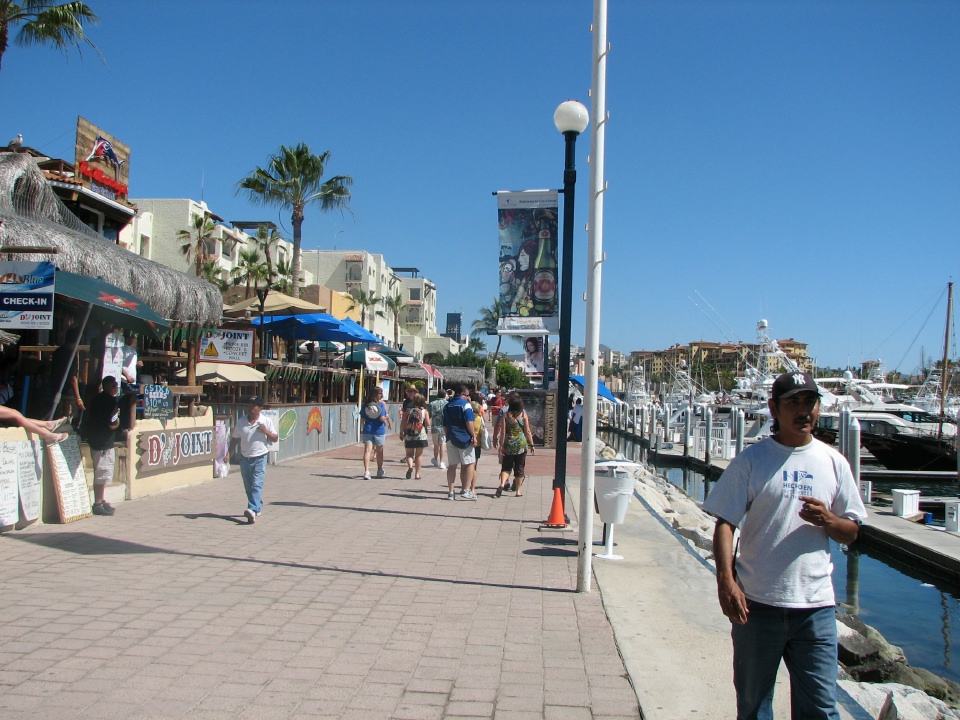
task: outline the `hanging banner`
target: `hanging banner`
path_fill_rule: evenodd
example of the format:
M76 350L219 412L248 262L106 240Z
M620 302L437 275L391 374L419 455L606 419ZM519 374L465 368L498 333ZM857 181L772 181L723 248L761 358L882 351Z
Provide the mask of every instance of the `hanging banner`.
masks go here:
M0 329L53 329L54 277L55 265L51 262L2 261L0 265Z
M533 190L517 192L497 191L499 238L499 300L501 315L498 327L498 334L538 335L559 334L559 320L558 207L558 190Z
M530 336L524 339L524 348L525 352L524 367L524 373L528 376L536 375L542 376L545 364L544 355L544 337Z
M214 362L244 364L249 365L253 362L253 344L254 332L238 330L217 330L211 332L207 332L201 340L198 362Z

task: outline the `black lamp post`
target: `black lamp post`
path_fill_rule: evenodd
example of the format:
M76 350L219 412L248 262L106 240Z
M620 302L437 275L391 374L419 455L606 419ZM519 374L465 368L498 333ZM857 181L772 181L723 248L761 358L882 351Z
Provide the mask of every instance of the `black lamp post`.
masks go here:
M265 345L266 332L264 326L265 302L269 293L269 286L260 287L256 286L256 294L259 300L260 310L260 355L261 359L266 358Z
M565 508L566 478L566 459L567 437L566 429L568 412L572 290L574 207L576 177L575 160L575 146L578 135L585 130L589 122L589 115L586 107L577 101L569 100L560 104L554 114L554 124L565 138L565 157L563 195L564 203L561 274L560 285L560 334L556 372L557 382L557 406L556 425L557 439L553 488L560 488Z

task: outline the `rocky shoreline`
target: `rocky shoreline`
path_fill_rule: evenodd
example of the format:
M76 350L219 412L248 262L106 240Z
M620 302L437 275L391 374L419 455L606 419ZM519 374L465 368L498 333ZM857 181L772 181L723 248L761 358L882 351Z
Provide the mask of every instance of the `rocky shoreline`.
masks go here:
M926 670L910 666L901 648L887 642L881 634L854 615L838 612L839 668L841 692L845 692L873 718L880 720L960 720L960 685ZM712 540L715 520L678 487L643 466L631 469L636 482L636 491L645 504L687 542L691 549L713 565ZM598 441L598 455L605 460L626 460L612 448Z

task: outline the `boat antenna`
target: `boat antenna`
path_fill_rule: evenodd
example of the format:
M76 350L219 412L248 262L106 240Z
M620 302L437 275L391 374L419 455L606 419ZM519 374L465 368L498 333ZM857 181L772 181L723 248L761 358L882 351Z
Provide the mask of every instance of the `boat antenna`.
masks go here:
M941 291L936 298L936 302L931 305L930 311L911 342L905 351L903 356L895 368L895 370L899 370L900 365L905 361L906 357L910 352L916 343L920 335L926 327L937 307L939 301L943 296L944 291Z
M688 298L693 304L705 314L719 331L725 341L729 341L731 335L738 342L743 342L730 325L699 291L695 290L697 297L711 310L715 317L706 312L694 299ZM725 329L718 324L718 320L726 325L728 329Z

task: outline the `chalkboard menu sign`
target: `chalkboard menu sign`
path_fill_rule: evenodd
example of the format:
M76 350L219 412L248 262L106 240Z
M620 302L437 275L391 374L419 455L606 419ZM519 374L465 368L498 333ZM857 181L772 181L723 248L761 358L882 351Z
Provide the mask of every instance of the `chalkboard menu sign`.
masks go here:
M42 462L41 446L38 440L27 442L16 442L18 462L18 480L22 520L32 522L40 518L41 508Z
M18 459L15 442L3 442L0 454L0 526L6 526L15 525L19 520L19 496L17 475L18 471Z
M0 444L0 526L15 526L21 519L29 523L36 520L40 517L41 492L41 461L39 441L5 441Z
M166 420L173 419L175 411L173 397L169 387L165 385L145 385L143 394L144 398L144 418Z
M71 522L91 515L91 507L87 482L84 470L78 437L72 434L61 443L46 448L50 463L60 522Z

